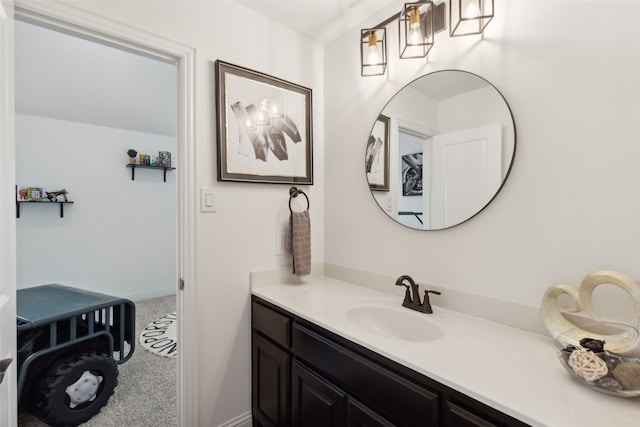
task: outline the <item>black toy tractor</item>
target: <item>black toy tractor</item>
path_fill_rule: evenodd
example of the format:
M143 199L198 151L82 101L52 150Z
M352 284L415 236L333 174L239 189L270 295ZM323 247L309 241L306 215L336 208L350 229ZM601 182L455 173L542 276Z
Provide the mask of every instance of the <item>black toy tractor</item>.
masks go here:
M88 420L100 411L113 393L118 382L118 364L124 363L133 355L135 344L135 305L130 300L55 284L17 290L18 392L19 410L29 410L46 423L53 426L75 426Z

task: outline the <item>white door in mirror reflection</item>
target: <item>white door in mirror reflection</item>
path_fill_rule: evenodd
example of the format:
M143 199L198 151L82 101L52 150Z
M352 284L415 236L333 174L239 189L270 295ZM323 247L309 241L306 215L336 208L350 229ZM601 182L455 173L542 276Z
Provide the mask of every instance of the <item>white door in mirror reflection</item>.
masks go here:
M496 193L502 182L502 135L500 123L433 136L432 142L431 187L430 200L424 200L428 205L423 207L425 212L430 212L430 229L439 229L454 226L472 217L486 206Z

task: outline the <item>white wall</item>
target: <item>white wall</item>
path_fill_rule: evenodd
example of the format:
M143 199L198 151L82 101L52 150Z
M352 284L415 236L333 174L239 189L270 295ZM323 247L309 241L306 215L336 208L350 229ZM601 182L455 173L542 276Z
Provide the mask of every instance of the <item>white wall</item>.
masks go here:
M78 8L135 28L196 48L196 119L197 187L213 187L218 208L216 213L199 214L196 225L197 241L197 281L185 285L196 287L198 304L195 308L199 322L198 363L199 387L198 417L200 426L216 426L250 410L250 332L249 313L250 293L249 272L290 265L290 256L276 256L276 223L281 213L288 213L288 185L216 182L216 140L214 62L219 59L265 73L311 88L313 92L314 148L314 186L299 186L307 193L311 203L312 259L314 263L323 262L324 250L324 75L323 52L321 46L231 1L210 1L116 2L98 1L71 3Z
M608 2L597 7L586 1L496 1L495 17L482 36L449 38L446 32L439 34L427 60L397 60L395 31L389 31L390 62L388 76L362 78L359 73L358 31L393 14L394 9L361 25L332 42L326 49L326 161L333 172L326 177L326 262L397 277L402 274L410 274L417 280L487 296L538 305L546 288L559 282L577 286L584 275L600 269L616 270L640 278L638 239L640 235L640 200L638 196L640 145L640 82L640 56L632 54L640 48L636 20L640 13L639 2ZM516 162L502 191L484 211L468 222L451 229L433 232L411 230L396 223L378 208L367 187L364 170L360 169L371 125L390 96L419 75L442 69L459 69L479 74L499 89L513 110L517 132ZM357 212L343 206L358 206Z
M58 283L129 298L135 300L174 293L177 279L177 254L176 243L177 199L175 173L169 172L164 184L162 172L143 169L136 170L136 179L132 182L126 151L132 147L140 153L156 154L160 151L171 151L175 164L176 138L171 137L19 114L16 118L16 181L19 186L43 187L46 192L65 188L74 204L64 206L64 218L60 218L58 205L22 205L17 223L17 285L18 289L49 283Z

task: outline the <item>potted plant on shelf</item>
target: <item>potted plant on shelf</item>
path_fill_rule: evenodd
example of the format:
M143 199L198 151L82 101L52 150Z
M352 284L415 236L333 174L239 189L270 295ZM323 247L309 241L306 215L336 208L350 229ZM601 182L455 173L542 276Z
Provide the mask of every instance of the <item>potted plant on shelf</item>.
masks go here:
M129 149L127 152L127 153L130 158L130 164L135 164L136 162L137 151L133 149Z

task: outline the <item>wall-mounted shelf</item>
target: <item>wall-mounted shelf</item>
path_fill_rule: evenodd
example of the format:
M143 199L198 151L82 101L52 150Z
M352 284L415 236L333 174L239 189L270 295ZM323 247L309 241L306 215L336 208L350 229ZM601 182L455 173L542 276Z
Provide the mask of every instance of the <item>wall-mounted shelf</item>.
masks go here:
M16 201L16 218L20 218L20 206L23 204L35 205L54 204L60 204L60 218L64 217L64 204L73 204L73 201L56 201L42 200L40 201Z
M164 182L166 182L166 175L168 170L173 170L177 169L175 167L155 166L137 165L131 164L127 164L126 167L131 168L131 174L132 180L135 180L135 169L138 168L154 169L159 170L163 170L164 172Z

